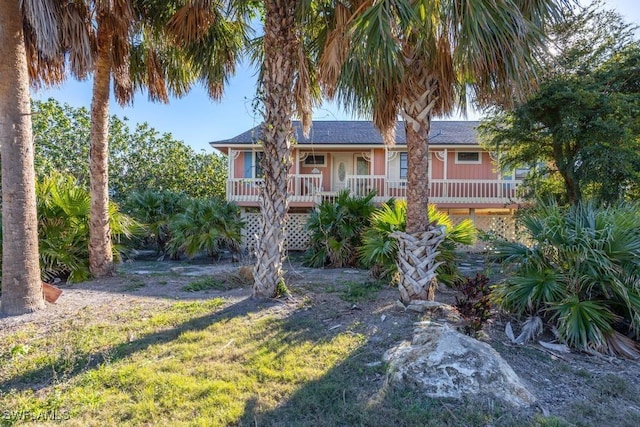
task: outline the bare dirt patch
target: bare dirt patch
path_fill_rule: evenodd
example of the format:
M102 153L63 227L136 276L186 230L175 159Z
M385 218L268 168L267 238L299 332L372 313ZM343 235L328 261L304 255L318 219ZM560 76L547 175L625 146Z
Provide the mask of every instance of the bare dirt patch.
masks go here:
M487 340L512 367L539 401L539 408L525 415L528 422L533 422L537 413L557 417L557 425L640 425L640 362L575 353L557 355L536 344L513 346L504 334L504 324L509 319L496 315L487 328ZM64 292L56 304L49 304L47 310L16 317L0 318L0 339L27 326L41 334L84 312L99 319L135 307L148 311L168 306L177 300L224 298L229 305L251 297L251 284L239 271L241 266L230 262L208 263L193 263L137 261L121 265L117 277L61 286ZM329 331L356 330L367 337L367 355L362 364L381 363L382 354L389 348L403 340L411 340L415 322L425 320L425 315L404 311L396 305L397 290L387 285L372 283L367 271L355 269L310 269L293 262L286 265L287 279L295 304L285 303L281 308L307 311L310 321ZM223 290L211 289L193 292L184 289L201 278L209 278L228 285ZM465 272L488 271L479 258L464 259ZM454 303L455 293L443 288L437 298L440 302ZM379 386L384 380L382 375L370 379L373 385Z

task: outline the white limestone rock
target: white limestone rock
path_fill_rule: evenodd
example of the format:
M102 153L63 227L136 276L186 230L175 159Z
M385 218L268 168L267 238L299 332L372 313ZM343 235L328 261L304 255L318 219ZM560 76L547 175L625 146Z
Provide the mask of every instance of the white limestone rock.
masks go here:
M388 380L392 383L407 384L420 388L431 398L459 398L489 395L518 407L528 406L535 403L535 398L522 384L519 378L503 358L489 345L458 332L447 325L433 322L421 322L414 335L412 343L405 342L387 351L384 358L389 364Z

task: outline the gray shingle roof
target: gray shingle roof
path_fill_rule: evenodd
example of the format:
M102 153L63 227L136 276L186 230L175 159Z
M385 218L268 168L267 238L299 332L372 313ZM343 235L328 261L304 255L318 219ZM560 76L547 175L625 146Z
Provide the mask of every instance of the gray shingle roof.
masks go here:
M314 121L308 138L303 138L300 122L294 120L294 128L298 144L304 145L309 144L344 145L383 145L382 136L370 121ZM431 125L430 138L430 143L434 145L477 145L477 135L475 130L480 122L474 121L433 121ZM211 142L212 147L242 144L255 144L261 137L261 126L257 126L231 139ZM396 145L406 145L404 122L398 122L396 126Z

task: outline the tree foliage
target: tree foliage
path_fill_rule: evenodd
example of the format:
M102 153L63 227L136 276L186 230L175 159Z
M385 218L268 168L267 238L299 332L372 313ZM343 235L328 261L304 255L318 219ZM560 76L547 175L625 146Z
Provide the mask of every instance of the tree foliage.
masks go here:
M640 44L632 40L633 26L626 24L621 16L613 12L601 9L601 4L597 2L583 10L565 9L565 20L552 28L555 55L552 62L543 71L544 81L537 92L526 102L510 111L499 111L481 126L485 147L499 153L500 167L505 170L528 165L538 169L530 178L561 179L563 191L559 198L570 203L577 203L586 196L610 202L638 193L640 180ZM548 184L540 184L540 179L532 179L533 184L550 188Z
M182 192L191 197L224 197L227 174L226 158L213 153L197 153L191 148L167 133L161 135L146 123L138 124L132 132L125 118L114 116L110 116L110 154L109 158L110 190L116 200L124 200L129 193L148 189ZM35 145L35 161L37 177L43 178L56 171L74 176L81 185L88 185L89 111L83 107L77 108L50 99L46 101L35 101L33 122Z

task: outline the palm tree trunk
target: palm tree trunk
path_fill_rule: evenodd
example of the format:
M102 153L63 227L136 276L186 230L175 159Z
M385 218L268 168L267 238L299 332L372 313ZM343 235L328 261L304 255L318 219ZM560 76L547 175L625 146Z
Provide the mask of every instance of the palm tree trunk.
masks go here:
M18 1L2 1L0 5L0 76L0 131L2 187L2 290L0 312L9 315L18 315L45 308L40 275L38 243L35 185L34 156L28 72L22 25L23 20Z
M284 254L284 229L288 205L287 187L288 173L292 165L291 154L291 142L293 134L292 119L294 105L293 86L297 57L297 38L295 30L295 18L296 0L266 0L265 5L266 10L265 21L263 79L265 117L263 129L263 142L264 154L262 164L264 175L264 187L261 192L260 203L262 222L258 238L257 259L254 271L254 284L253 293L255 297L275 297L278 283L284 283L282 264Z
M412 66L407 69L407 89L404 93L403 106L408 156L406 233L397 232L392 235L398 239L398 269L400 276L399 290L402 303L408 304L413 300L434 300L437 287L436 269L440 264L435 261L438 246L444 239L443 229L429 223L428 213L429 189L428 137L431 123L431 111L437 91L437 83L420 67Z
M113 32L100 22L102 18L98 17L98 27L97 38L98 52L95 66L91 112L90 147L90 195L91 201L89 230L90 228L89 257L90 271L96 277L105 277L113 274L114 269L108 206L109 202L108 185L108 150L110 82L112 63L112 44Z

